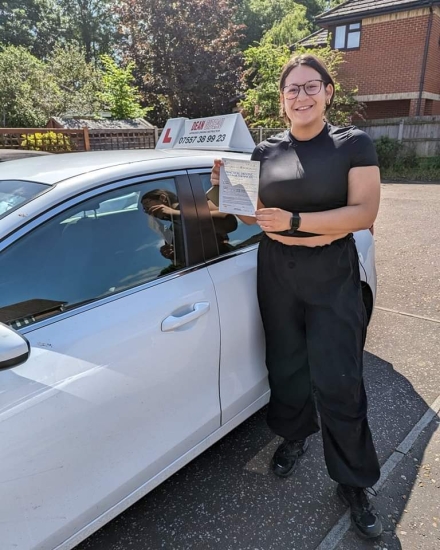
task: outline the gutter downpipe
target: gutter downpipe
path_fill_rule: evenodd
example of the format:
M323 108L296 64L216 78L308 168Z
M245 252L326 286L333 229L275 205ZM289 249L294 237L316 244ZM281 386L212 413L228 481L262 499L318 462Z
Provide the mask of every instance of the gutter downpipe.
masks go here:
M427 36L426 36L422 67L420 80L419 87L419 94L417 103L416 116L421 116L421 108L423 91L425 80L427 64L427 59L429 50L429 46L431 35L433 19L433 4L432 1L429 7L430 13L430 17L428 23Z

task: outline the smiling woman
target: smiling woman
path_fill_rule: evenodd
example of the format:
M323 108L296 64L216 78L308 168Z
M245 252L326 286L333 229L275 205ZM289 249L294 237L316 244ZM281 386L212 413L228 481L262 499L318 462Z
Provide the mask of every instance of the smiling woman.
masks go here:
M280 98L282 114L291 127L295 126L295 132L298 138L307 140L322 129L322 120L326 113L331 107L334 98L335 86L332 77L322 64L317 61L313 64L313 58L309 56L309 64L300 64L296 65L297 61L295 60L286 66L280 80ZM296 83L300 76L306 80L303 85ZM323 116L318 118L317 111ZM300 97L302 89L305 93Z
M369 136L354 126L341 128L329 124L325 117L333 102L335 87L331 75L321 60L307 53L291 59L283 69L280 80L280 101L282 113L290 128L285 134L260 143L253 152L252 159L260 162L259 206L254 218L241 218L246 223L257 223L266 234L259 246L257 291L266 339L266 360L271 390L267 421L271 429L284 440L273 456L271 467L276 476L287 477L293 473L299 458L308 450L307 438L321 428L328 472L338 484L337 492L343 502L351 507L352 520L356 530L364 538L378 537L382 530L381 521L367 499L365 488L375 484L381 474L367 419L367 401L363 381L363 350L368 319L362 300L358 255L352 232L372 227L379 207L380 177L375 149ZM212 170L212 184L218 183L219 167L219 161ZM320 412L321 426L318 421L314 395Z

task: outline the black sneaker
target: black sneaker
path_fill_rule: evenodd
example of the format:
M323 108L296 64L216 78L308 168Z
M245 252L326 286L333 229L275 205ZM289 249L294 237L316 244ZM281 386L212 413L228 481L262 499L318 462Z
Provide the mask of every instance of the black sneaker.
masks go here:
M276 475L280 477L287 477L295 471L297 464L298 458L302 456L307 451L308 445L308 440L289 440L285 439L280 445L275 452L271 462L271 468Z
M372 505L369 501L365 489L346 485L339 484L337 488L337 493L339 497L345 505L351 507L351 521L355 531L361 537L367 539L372 539L380 536L383 530L381 521L377 513Z

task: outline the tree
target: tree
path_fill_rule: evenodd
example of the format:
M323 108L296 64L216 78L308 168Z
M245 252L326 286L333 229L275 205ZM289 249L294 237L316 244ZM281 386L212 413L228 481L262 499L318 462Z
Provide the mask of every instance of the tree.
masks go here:
M240 47L244 50L251 45L254 45L262 39L263 35L275 26L279 26L286 16L292 16L285 20L283 26L284 30L283 32L288 34L288 24L292 23L295 28L306 27L311 30L314 16L323 11L325 6L325 0L238 0L238 7L235 19L238 24L245 24L244 36L240 43ZM292 14L301 19L296 19Z
M117 7L125 33L124 49L128 58L135 61L142 93L147 104L154 107L151 117L157 124L162 124L166 118L180 116L197 117L230 112L230 102L240 90L240 77L242 57L238 49L239 27L232 21L234 13L231 0L173 0L122 0Z
M93 61L98 64L100 55L109 53L116 39L117 18L113 10L116 0L57 0L61 6L62 12L65 18L65 35L68 42L74 40L85 50L85 55L88 62Z
M111 57L105 54L101 58L105 71L103 78L103 92L98 95L105 106L111 110L112 118L119 119L131 119L143 117L147 109L141 107L140 103L141 97L137 88L133 86L134 79L133 72L135 65L132 61L124 68L120 68Z
M303 5L307 10L307 16L310 21L313 21L313 18L326 10L328 2L327 0L296 0L298 4Z
M284 16L282 20L266 32L263 37L262 41L269 41L274 44L279 45L288 45L293 44L309 35L311 31L311 26L306 17L306 7L296 4L295 3L293 11Z
M46 57L52 50L60 34L63 24L61 12L56 0L0 0L0 49L11 45L24 47L40 59Z
M339 5L346 2L348 0L326 0L328 1L324 2L326 5L326 9L331 9L338 6Z
M68 114L79 116L91 115L102 109L102 103L99 97L99 92L102 88L102 73L85 60L83 52L77 47L70 45L66 49L58 45L46 62L38 59L24 48L12 46L5 48L0 54L0 109L0 125L8 127L41 127L46 125L50 117Z
M244 52L245 60L245 80L248 87L245 100L241 103L246 120L251 127L259 126L276 128L284 125L280 112L279 92L278 83L282 68L290 57L290 52L287 46L278 46L267 40L256 46L250 47Z
M103 105L99 95L103 90L103 78L102 71L98 69L91 63L87 62L84 51L75 42L65 46L57 45L46 63L46 69L51 75L59 90L56 103L52 105L51 110L54 115L63 115L70 114L77 116L92 115L103 109Z
M297 5L294 0L241 0L238 4L238 8L236 16L237 23L245 25L244 36L240 44L241 49L244 50L251 45L254 45L262 39L263 35L284 18L290 11L294 10Z
M51 106L59 100L59 90L52 76L47 70L43 62L39 60L23 47L7 46L0 54L0 73L2 77L0 81L0 109L1 125L5 127L39 127L46 124L50 114Z

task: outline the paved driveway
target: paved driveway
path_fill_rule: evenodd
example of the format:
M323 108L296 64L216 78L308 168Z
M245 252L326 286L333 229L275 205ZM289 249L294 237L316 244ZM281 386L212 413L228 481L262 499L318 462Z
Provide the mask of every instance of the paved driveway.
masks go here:
M376 441L383 472L379 494L374 500L383 517L386 531L379 541L362 542L350 531L347 512L335 495L335 486L326 473L319 433L312 437L311 446L294 477L286 480L277 479L268 472L267 464L278 442L266 427L264 420L265 410L261 411L130 509L79 546L76 550L316 550L349 550L370 548L439 550L440 544L439 494L440 490L440 443L437 413L440 403L440 185L383 184L382 189L382 205L376 225L377 261L379 288L377 307L369 331L365 355L365 373L370 405L370 423Z

